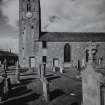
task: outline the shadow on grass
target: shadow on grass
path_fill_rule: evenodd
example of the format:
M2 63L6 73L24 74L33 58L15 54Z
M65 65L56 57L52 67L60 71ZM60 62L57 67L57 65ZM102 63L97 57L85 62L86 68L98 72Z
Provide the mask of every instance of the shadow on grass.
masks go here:
M75 102L70 105L81 105L77 102Z
M63 90L59 89L57 89L51 92L50 93L50 100L52 100L58 97L63 95L64 94Z
M34 92L33 93L31 89L27 89L27 87L25 86L20 86L18 87L17 87L12 90L8 92L9 93L5 95L3 99L5 103L1 104L0 105L29 105L27 103L35 100L39 98L40 95ZM10 99L7 103L6 100L8 99Z
M49 81L59 78L62 78L59 76L53 76L51 77L47 77L48 82Z
M20 83L18 84L12 84L11 88L12 87L21 86L28 84L32 82L32 80L35 80L35 78L27 78L29 79L24 79L20 80Z
M45 77L55 76L53 75L55 74L49 74L45 75Z
M27 87L25 86L21 86L23 87L19 87L13 90L9 93L9 97L14 97L19 96L25 94L26 94L32 91L31 89L27 89Z
M20 74L20 76L27 76L34 75L38 75L38 73L34 72L33 73L25 74Z
M20 80L20 83L23 84L27 84L31 82L33 82L31 81L36 79L34 78L26 78L28 79L24 79Z
M7 102L3 104L0 105L30 105L27 103L34 101L38 99L40 95L35 93L32 94L27 96L24 96L24 97L11 101Z
M4 95L3 100L9 99L15 97L21 96L22 95L27 94L33 91L31 89L27 89L27 87L25 86L20 86L22 87L18 87L10 91L6 94Z

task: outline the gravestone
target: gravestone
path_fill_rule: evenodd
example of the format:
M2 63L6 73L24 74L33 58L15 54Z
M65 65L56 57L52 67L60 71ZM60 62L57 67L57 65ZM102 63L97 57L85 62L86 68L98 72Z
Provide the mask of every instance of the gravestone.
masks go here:
M95 71L95 70L92 64L87 64L87 65L86 69L82 72L82 82L83 96L83 105L100 105L100 81L99 83L100 78L100 74L96 72Z
M19 61L17 61L16 66L16 82L19 83L20 83L20 75L19 71L20 67L19 65Z
M40 69L40 79L42 83L43 95L44 98L46 102L49 102L49 83L46 78L45 76L46 72L46 66L42 64L40 67L41 71Z
M4 95L3 91L4 83L4 79L1 75L0 77L0 103L2 100Z
M44 78L46 73L45 74L46 70L45 71L46 67L44 64L40 64L40 72L39 70L40 74L40 78Z
M49 84L46 78L44 77L45 78L41 79L43 87L43 95L46 102L49 102L50 99L49 94Z
M9 85L8 81L9 83L9 78L5 78L4 81L4 86L3 90L4 92L3 93L5 94L9 92Z
M103 57L101 57L103 56L99 57L98 62L99 65L102 65L103 63Z
M9 77L8 79L7 71L8 65L7 64L7 60L5 58L4 63L4 83L3 92L4 94L8 93L11 89L11 82Z
M53 70L55 73L55 67L53 65Z
M101 74L96 72L95 67L95 63L94 65L92 51L94 47L92 46L90 46L89 49L89 60L84 71L82 71L82 85L83 99L83 105L100 105L100 98L101 100L100 95L100 83L102 76Z
M60 73L63 73L63 68L64 67L60 66Z
M38 73L40 79L41 77L41 64L39 64L39 66Z
M86 62L85 63L85 58L83 58L82 61L81 67L84 68L85 68Z

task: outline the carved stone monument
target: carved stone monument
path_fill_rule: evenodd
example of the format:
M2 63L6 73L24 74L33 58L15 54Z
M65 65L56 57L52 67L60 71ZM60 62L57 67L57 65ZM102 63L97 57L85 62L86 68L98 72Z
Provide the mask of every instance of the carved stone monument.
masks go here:
M95 68L96 66L93 61L93 52L94 46L90 45L92 46L89 46L88 51L89 49L89 59L86 67L84 71L82 71L82 82L83 96L83 105L102 105L100 104L101 102L100 98L101 100L100 93L100 84L102 81L103 76L99 73L97 71L96 73L96 68Z

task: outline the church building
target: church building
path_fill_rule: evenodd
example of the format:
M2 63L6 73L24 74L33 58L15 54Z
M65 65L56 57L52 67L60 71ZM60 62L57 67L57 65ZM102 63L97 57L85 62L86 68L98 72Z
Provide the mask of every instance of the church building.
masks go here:
M105 33L87 32L42 32L41 29L41 11L40 0L19 0L19 23L20 27L19 32L20 32L19 37L19 58L20 66L23 67L23 66L31 68L33 67L38 68L40 64L45 63L46 63L46 67L50 69L55 66L56 67L63 68L63 69L67 67L76 67L74 66L78 65L78 61L82 62L82 58L83 60L84 58L85 62L88 62L88 46L92 45L93 47L94 45L93 53L94 55L94 49L96 53L95 58L95 62L98 62L98 59L101 58L103 64L105 64Z

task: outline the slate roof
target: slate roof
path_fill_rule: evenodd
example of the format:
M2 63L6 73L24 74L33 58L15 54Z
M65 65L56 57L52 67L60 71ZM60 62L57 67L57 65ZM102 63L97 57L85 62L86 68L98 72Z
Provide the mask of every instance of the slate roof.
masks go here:
M104 42L105 40L105 33L101 33L87 32L71 32L73 33L69 32L41 32L41 34L39 39L40 41L44 41L59 42L71 41L75 42L84 41L84 42L87 41L97 41L100 42L98 41Z

